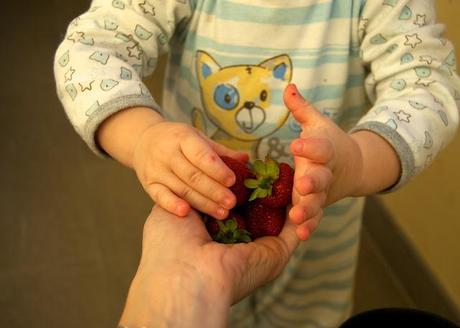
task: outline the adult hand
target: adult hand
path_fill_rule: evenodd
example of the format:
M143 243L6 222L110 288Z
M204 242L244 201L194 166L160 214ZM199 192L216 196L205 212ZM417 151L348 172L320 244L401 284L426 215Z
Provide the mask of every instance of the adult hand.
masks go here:
M212 241L199 215L192 210L186 218L180 218L156 206L153 209L144 226L143 247L142 255L138 271L132 283L120 324L126 327L159 327L163 325L186 327L223 327L226 323L229 307L249 294L258 287L267 283L277 277L284 268L298 243L295 225L288 220L279 236L260 238L247 244L220 244Z

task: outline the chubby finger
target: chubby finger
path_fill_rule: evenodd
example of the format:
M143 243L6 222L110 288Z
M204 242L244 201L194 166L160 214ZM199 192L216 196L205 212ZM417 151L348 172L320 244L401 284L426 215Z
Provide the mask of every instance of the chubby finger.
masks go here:
M299 202L292 207L289 212L289 217L291 221L295 224L300 225L309 219L317 215L322 209L325 199L325 193L319 193L315 194L310 194L304 197L301 197Z
M318 111L307 101L302 97L295 84L289 84L285 89L283 96L284 102L286 106L290 111L294 117L303 128L309 124L314 124L315 120L319 119L323 119Z
M323 213L322 209L319 213L296 228L296 234L299 239L303 241L305 241L309 239L318 226L323 214Z
M177 176L190 187L198 192L202 195L210 199L219 204L222 208L230 209L234 207L236 203L236 197L230 190L214 180L189 162L181 155L171 160L171 168L173 172Z
M294 185L295 191L299 193L301 196L305 196L309 194L322 192L325 191L329 188L333 178L333 175L331 171L328 167L321 165L314 165L309 168L306 174L300 177L295 180Z
M304 157L314 162L324 164L330 162L334 157L335 151L333 145L331 141L325 138L318 138L311 137L307 138L297 139L292 142L290 146L292 154L296 156Z
M196 137L187 138L181 142L180 146L182 152L188 161L196 167L201 169L204 173L220 183L228 187L232 186L235 182L236 177L232 170L228 168L211 146L206 140L196 135Z
M170 171L165 171L161 176L157 178L157 182L162 184L166 186L178 197L185 201L189 204L195 209L199 211L207 214L218 219L222 219L226 218L228 214L228 210L222 207L217 203L210 199L204 196L194 189L185 183L178 177Z
M184 200L179 197L168 188L160 183L155 183L148 185L145 189L148 194L156 204L167 211L181 217L187 216L190 211L190 205Z

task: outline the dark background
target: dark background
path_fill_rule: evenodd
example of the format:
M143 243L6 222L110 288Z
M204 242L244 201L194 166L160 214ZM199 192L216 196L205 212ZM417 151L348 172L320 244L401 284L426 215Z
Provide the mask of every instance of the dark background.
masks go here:
M53 73L53 55L64 36L68 23L89 7L89 0L67 0L17 1L2 1L0 25L0 57L1 67L0 100L0 327L114 327L119 318L130 281L136 269L140 253L142 226L152 204L144 193L133 172L110 160L102 160L92 154L77 135L68 121L56 95Z

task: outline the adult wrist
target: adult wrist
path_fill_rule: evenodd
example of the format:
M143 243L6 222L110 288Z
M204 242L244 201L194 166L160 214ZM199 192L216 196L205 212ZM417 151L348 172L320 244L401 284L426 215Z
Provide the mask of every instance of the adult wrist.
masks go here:
M131 285L124 312L120 321L120 326L129 328L172 327L225 327L231 302L223 287L213 284L211 279L204 279L194 268L181 266L180 268L175 268L173 272L169 270L155 273L138 271Z

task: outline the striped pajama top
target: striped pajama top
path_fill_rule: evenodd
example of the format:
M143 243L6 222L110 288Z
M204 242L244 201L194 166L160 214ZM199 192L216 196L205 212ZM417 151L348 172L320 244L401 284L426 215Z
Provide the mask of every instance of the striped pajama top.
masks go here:
M443 26L436 23L433 1L424 0L135 0L93 0L90 9L70 23L66 36L56 52L55 71L58 95L73 126L95 153L104 156L104 152L95 144L94 134L101 122L118 111L132 106L146 106L158 111L168 119L193 125L215 140L230 147L248 151L253 159L267 154L281 161L293 162L288 149L290 142L299 136L300 128L283 104L282 92L288 83L296 83L301 93L323 114L347 131L368 130L380 135L393 146L400 159L402 171L399 181L391 190L399 188L427 166L454 135L458 124L458 103L460 99L460 87L452 44L442 37ZM321 223L311 238L298 247L285 270L278 278L232 308L229 326L234 327L336 327L349 315L358 248L363 202L363 198L346 198L327 208ZM158 56L168 52L163 104L157 104L143 82L144 77L154 74Z

